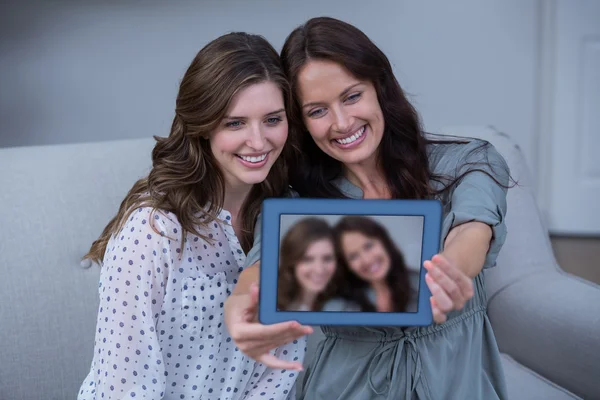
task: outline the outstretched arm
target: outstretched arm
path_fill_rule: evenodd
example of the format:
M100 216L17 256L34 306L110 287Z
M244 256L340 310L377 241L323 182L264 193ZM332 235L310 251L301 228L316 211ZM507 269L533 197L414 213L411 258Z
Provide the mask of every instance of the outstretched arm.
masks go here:
M444 249L442 253L448 260L456 264L459 269L471 279L477 276L483 268L492 238L492 230L490 226L484 223L474 221L459 225L452 229L448 235L445 241Z
M423 264L427 270L426 281L432 293L431 303L435 322L442 323L446 320L446 312L462 309L467 301L474 295L473 280L484 268L489 268L495 265L497 256L504 243L506 235L505 216L507 209L506 198L510 172L506 162L498 152L490 145L484 153L487 166L483 167L487 174L480 170L470 171L453 190L450 200L451 208L443 223L443 232L448 234L444 236L443 251ZM469 159L468 155L462 162L480 162L480 159Z

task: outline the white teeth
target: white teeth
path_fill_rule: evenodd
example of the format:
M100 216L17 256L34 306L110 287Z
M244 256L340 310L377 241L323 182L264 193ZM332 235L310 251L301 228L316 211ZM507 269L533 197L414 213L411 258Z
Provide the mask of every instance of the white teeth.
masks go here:
M267 154L265 152L265 154L258 156L254 157L250 157L246 156L238 155L240 158L248 162L257 163L262 161L266 158Z
M351 136L347 138L343 139L336 139L337 142L341 144L347 144L351 143L355 141L362 136L365 130L365 126L364 125L361 129Z

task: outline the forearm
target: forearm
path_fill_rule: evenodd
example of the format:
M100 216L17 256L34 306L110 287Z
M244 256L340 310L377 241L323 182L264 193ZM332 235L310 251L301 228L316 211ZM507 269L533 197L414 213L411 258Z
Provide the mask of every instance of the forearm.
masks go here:
M260 260L254 264L248 267L241 272L238 278L238 281L234 288L232 294L238 295L243 294L249 294L251 286L254 283L258 284L260 277Z
M488 225L478 222L469 222L460 225L452 229L449 233L445 241L442 255L454 264L459 269L471 278L473 278L479 274L483 268L492 237L492 230Z

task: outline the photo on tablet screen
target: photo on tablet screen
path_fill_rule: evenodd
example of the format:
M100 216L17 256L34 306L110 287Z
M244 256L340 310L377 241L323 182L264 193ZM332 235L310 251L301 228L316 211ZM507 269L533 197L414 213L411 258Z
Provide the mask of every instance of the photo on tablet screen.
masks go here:
M277 282L277 311L374 312L414 313L418 310L424 224L424 217L416 215L401 216L395 215L303 215L281 214Z

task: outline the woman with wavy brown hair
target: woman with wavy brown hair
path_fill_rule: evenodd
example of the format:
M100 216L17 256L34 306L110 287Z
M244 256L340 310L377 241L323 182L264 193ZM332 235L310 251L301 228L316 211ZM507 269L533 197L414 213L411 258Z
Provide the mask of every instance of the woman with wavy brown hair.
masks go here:
M331 289L331 280L336 270L336 255L333 232L331 227L324 219L316 217L308 217L300 220L290 227L281 241L279 263L277 304L278 310L293 311L321 311L328 297L328 293Z
M101 264L99 295L100 299L93 360L89 374L81 386L78 399L116 399L129 398L160 399L201 398L238 399L260 396L283 400L294 396L295 372L272 370L239 353L223 324L223 305L242 271L246 252L252 247L254 226L264 197L285 195L287 188L286 141L289 133L286 113L290 100L290 91L275 50L263 37L242 33L231 33L218 38L200 50L185 73L177 95L174 119L169 137L158 138L152 154L153 166L148 176L136 182L123 201L118 212L91 247L86 257ZM276 350L276 356L292 360L305 348L301 340Z

